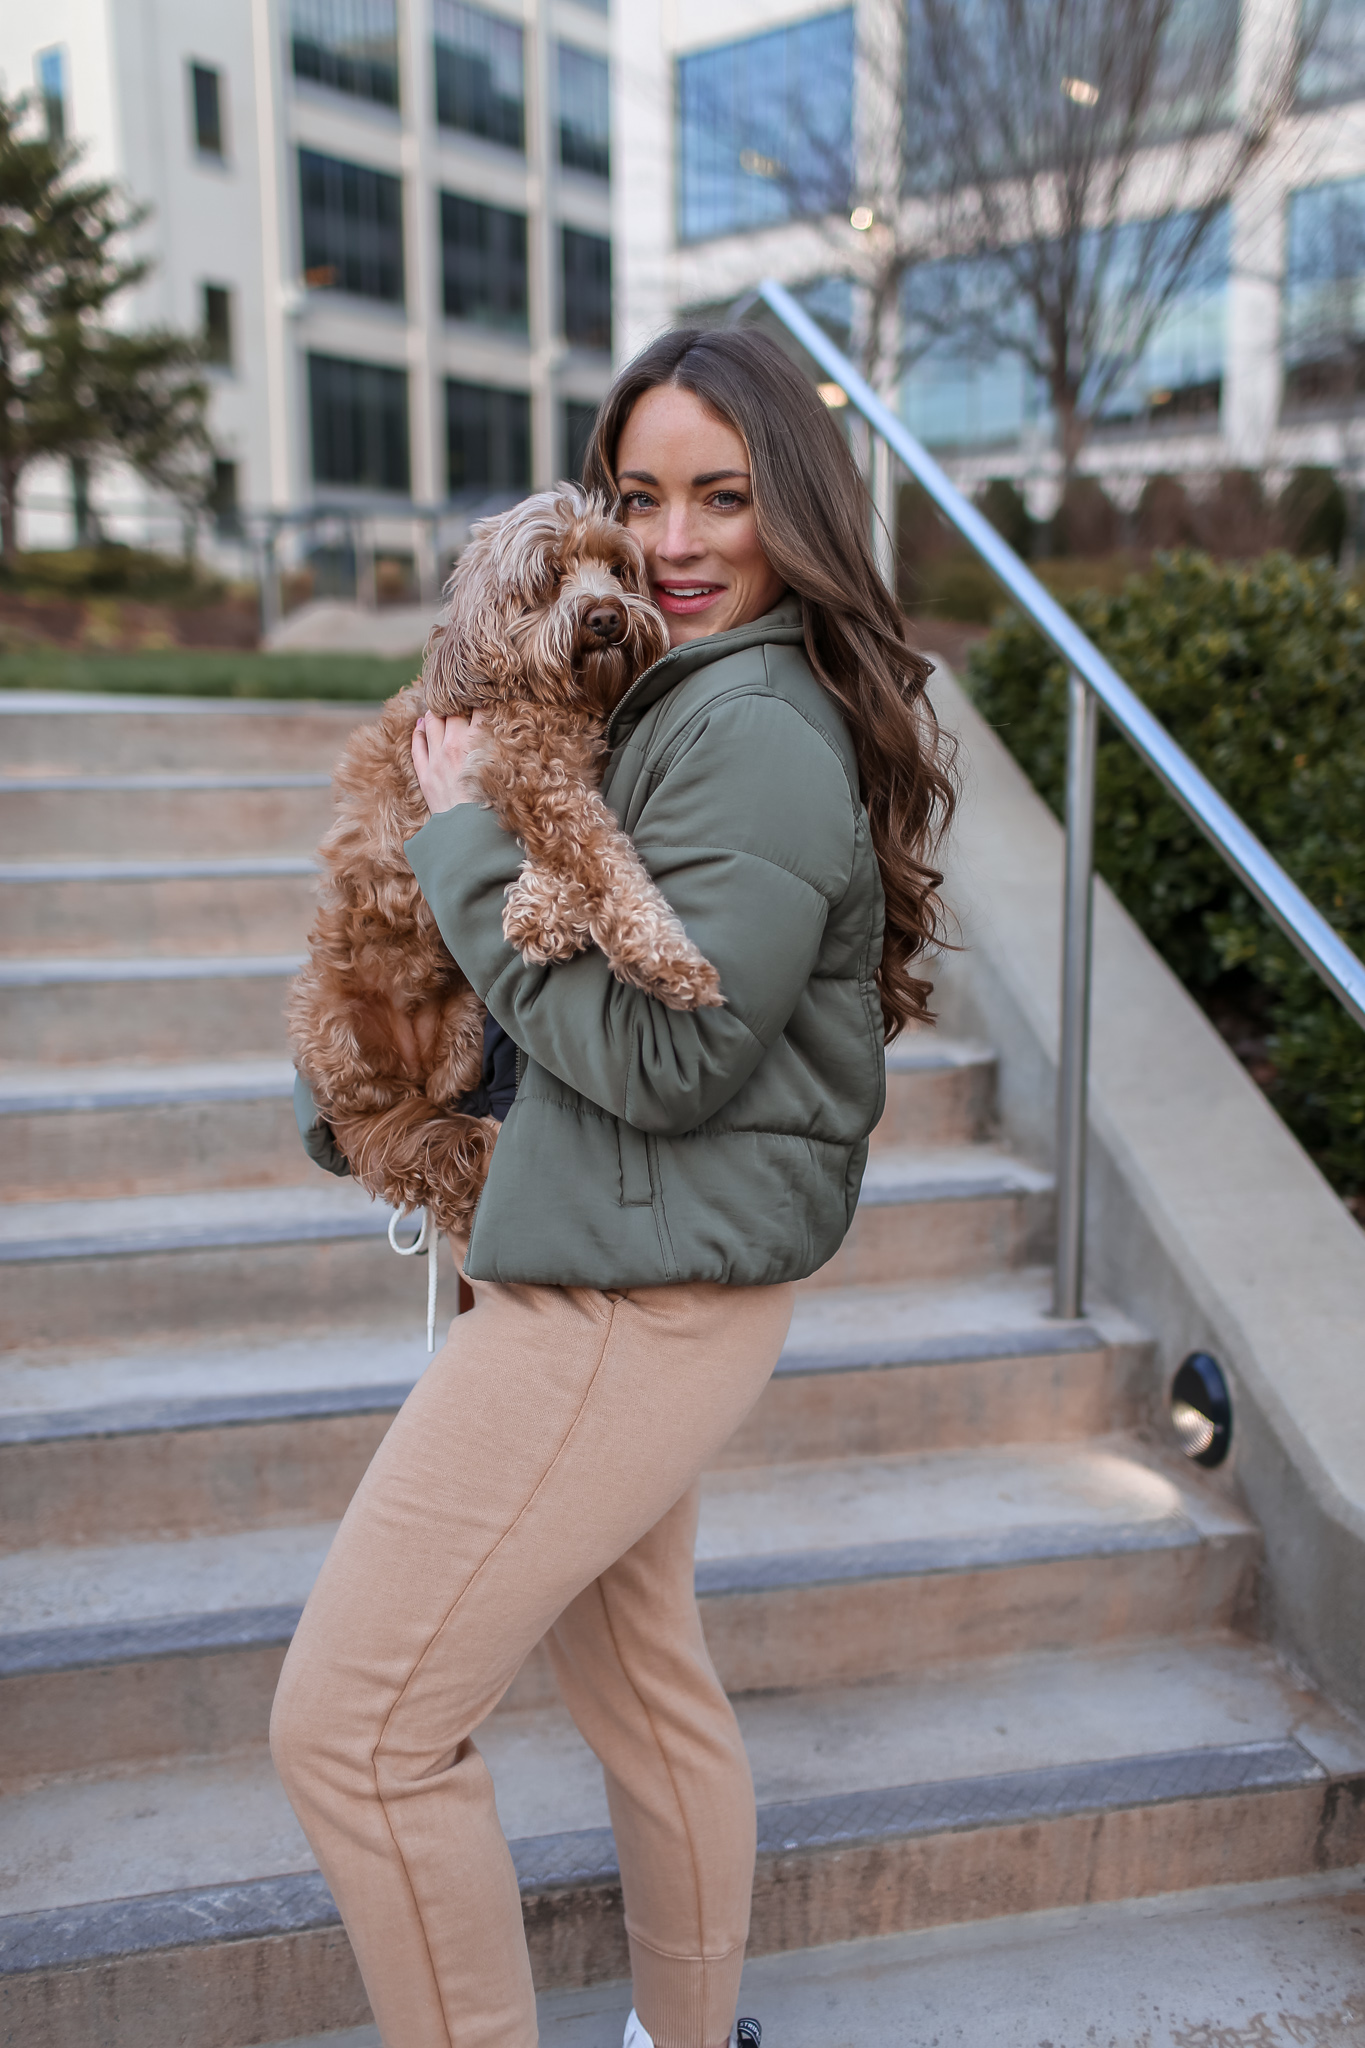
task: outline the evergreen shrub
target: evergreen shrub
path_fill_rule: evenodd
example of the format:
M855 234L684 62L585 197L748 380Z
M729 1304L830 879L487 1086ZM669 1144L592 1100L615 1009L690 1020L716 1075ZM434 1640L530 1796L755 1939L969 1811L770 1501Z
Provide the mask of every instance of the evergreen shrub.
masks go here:
M1348 506L1345 491L1330 468L1301 467L1293 472L1280 496L1277 507L1286 545L1294 555L1304 557L1325 556L1336 562L1340 557L1348 522Z
M1023 496L1015 484L1007 478L992 478L976 493L975 502L977 506L1015 552L1026 560L1034 553L1038 525L1029 512Z
M1131 577L1118 594L1091 593L1068 600L1068 610L1357 954L1365 955L1365 598L1325 561L1300 562L1280 552L1238 567L1184 551L1159 557L1149 573ZM1265 1077L1272 1100L1343 1196L1365 1194L1365 1035L1258 907L1117 730L1104 719L1099 746L1096 853L1098 870L1190 990L1214 1015L1229 1007L1264 1021L1273 1073ZM1066 670L1028 623L1011 614L971 655L965 683L974 700L1056 813L1062 809L1066 726ZM1161 1087L1159 1052L1154 1048L1152 1086Z
M190 558L131 548L120 543L103 542L96 546L22 553L8 563L0 562L0 588L74 598L113 596L151 603L164 602L183 604L208 603L224 596L226 585Z

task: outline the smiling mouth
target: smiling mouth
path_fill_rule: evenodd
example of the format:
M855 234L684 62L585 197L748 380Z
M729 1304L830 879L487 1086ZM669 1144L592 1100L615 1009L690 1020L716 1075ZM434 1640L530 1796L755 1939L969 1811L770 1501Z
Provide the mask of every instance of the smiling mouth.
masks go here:
M705 582L678 582L665 584L657 582L653 588L656 601L664 612L685 613L703 610L725 591L726 586Z

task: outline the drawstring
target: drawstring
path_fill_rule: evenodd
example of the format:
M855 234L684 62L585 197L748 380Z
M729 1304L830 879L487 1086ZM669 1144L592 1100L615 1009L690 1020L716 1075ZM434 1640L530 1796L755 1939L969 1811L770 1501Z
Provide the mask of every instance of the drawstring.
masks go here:
M388 1239L392 1249L401 1256L411 1256L425 1252L427 1257L427 1351L432 1354L435 1349L435 1333L440 1232L433 1225L429 1209L421 1212L421 1227L414 1241L406 1245L399 1242L394 1232L417 1211L396 1212L391 1218L388 1228Z

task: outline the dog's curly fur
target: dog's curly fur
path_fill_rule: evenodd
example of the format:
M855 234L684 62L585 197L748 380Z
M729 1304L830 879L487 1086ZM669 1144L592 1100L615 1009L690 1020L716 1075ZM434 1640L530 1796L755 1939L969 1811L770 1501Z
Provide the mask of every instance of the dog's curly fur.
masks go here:
M319 850L325 876L307 964L290 991L288 1018L295 1057L358 1180L404 1210L426 1206L442 1229L467 1232L498 1130L496 1119L462 1114L457 1103L479 1082L483 1009L445 945L403 853L429 815L411 761L412 730L423 713L485 714L475 768L485 801L527 852L504 909L504 934L530 962L566 960L592 942L602 949L617 977L682 1010L721 1003L717 973L692 943L597 791L607 718L633 680L668 648L664 621L649 599L641 550L601 500L567 484L478 525L447 589L449 613L428 640L422 675L353 736L336 770L337 815Z

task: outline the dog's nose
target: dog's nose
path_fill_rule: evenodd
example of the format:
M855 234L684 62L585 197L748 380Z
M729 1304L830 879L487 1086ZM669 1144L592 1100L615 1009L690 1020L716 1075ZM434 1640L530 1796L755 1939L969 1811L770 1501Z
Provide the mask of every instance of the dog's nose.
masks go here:
M586 616L585 626L597 638L608 645L624 638L625 620L623 612L619 606L607 602L594 607Z

